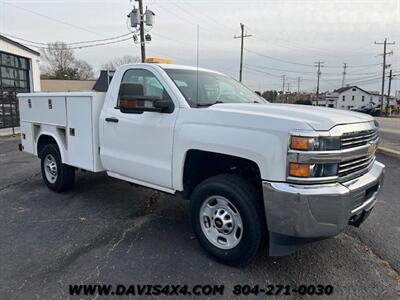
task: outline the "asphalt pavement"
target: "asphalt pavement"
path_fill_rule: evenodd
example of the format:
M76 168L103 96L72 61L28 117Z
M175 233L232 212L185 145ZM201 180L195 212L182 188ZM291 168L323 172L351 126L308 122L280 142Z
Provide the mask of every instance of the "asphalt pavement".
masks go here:
M392 118L378 117L375 119L377 119L380 125L379 133L380 137L380 146L383 147L396 151L400 153L400 118Z
M244 268L229 267L214 261L203 252L193 235L188 216L188 202L179 198L139 187L132 186L125 182L110 178L103 174L77 172L77 179L73 190L62 195L50 192L41 180L39 160L33 156L17 151L18 140L14 138L0 138L0 299L68 299L68 284L189 284L225 284L225 298L232 298L231 290L235 284L263 285L276 284L295 286L302 284L320 284L333 286L332 299L400 299L400 202L400 158L378 154L378 160L386 164L387 169L384 187L374 211L360 228L349 228L337 237L307 245L301 250L287 257L273 258L263 255L252 264ZM284 297L298 299L297 295ZM242 297L249 300L255 297Z

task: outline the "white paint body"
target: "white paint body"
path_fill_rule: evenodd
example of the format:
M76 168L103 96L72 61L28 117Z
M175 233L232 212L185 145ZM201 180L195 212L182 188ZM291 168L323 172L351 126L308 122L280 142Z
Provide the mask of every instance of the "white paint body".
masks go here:
M165 72L164 68L190 68L173 65L138 64L122 65L116 72L109 88L107 94L94 92L20 94L21 130L26 139L21 139L25 151L37 155L37 142L41 134L50 135L56 140L64 163L76 167L95 172L106 170L109 175L114 177L172 193L183 190L183 173L186 155L189 150L202 150L241 157L255 162L259 168L262 179L272 181L286 181L287 153L290 132L295 130L316 131L326 131L339 124L370 122L372 117L359 113L340 111L333 109L308 106L277 104L216 104L206 108L191 108L172 80ZM146 112L139 114L124 114L115 108L121 80L125 71L135 68L146 69L154 74L172 98L175 108L172 113ZM119 123L105 122L105 118L118 118ZM48 99L54 99L52 109L48 109ZM70 135L70 128L75 129L75 136ZM30 98L32 108L27 107Z

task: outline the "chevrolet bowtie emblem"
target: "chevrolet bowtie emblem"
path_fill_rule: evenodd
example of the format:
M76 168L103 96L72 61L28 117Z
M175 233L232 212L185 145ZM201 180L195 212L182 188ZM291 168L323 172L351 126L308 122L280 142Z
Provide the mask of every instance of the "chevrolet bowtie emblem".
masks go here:
M375 154L377 147L377 145L373 143L372 142L368 148L368 154L372 155Z

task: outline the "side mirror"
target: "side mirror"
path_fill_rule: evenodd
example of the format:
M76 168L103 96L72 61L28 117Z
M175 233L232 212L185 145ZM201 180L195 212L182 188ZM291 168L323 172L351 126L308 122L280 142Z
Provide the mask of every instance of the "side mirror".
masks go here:
M154 100L153 105L154 108L159 109L160 109L161 112L165 112L170 110L172 102L171 100Z
M123 95L119 101L119 105L118 107L122 113L140 114L146 111L153 112L164 112L169 113L173 111L173 105L171 100L162 100L153 96L133 96Z

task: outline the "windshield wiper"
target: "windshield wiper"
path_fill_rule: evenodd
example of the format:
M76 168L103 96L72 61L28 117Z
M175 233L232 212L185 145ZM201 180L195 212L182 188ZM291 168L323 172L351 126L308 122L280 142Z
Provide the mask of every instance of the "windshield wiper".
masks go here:
M215 104L226 103L222 101L217 101L213 103L197 103L197 107L206 107L211 106Z

